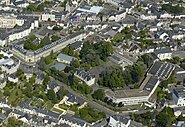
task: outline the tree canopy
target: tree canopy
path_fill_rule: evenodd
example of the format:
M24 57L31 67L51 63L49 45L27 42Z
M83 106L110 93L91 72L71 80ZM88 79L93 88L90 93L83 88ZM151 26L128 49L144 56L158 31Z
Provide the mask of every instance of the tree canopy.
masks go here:
M113 53L113 48L111 42L100 42L95 44L91 44L87 42L85 43L84 44L81 51L80 52L80 58L82 59L81 63L83 64L87 63L85 64L88 64L93 67L96 66L100 65L102 61L106 61L108 56L112 53Z
M99 100L103 101L105 97L105 94L103 90L101 89L99 89L95 91L94 92L92 95L93 98Z
M162 127L169 127L175 119L174 113L173 109L172 109L169 107L164 107L162 111L160 112L159 113L156 117L156 125Z
M183 12L185 12L185 8L178 5L174 6L171 4L163 4L162 6L162 10L164 10L169 13L177 14Z
M101 72L101 76L99 80L98 81L99 85L100 85L111 88L111 89L118 88L122 88L126 85L134 84L139 82L143 76L147 68L145 64L141 61L138 61L137 63L132 66L129 66L123 71L121 67L108 67L105 71ZM138 87L139 86L135 85L134 87Z

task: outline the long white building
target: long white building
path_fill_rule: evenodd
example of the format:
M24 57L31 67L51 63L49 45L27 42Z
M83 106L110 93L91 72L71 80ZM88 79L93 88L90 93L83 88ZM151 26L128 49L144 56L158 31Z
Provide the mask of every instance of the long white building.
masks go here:
M39 61L41 57L45 57L50 55L51 51L55 52L59 51L65 47L69 44L70 44L79 40L81 40L87 37L89 35L85 32L83 31L79 31L81 32L78 32L63 38L45 46L35 51L30 51L26 50L21 47L17 45L13 45L11 52L16 56L22 60L28 63L33 63Z

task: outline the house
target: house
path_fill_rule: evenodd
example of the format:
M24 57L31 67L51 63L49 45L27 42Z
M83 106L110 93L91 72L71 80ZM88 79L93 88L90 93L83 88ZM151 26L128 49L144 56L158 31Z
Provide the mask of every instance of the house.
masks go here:
M60 53L62 54L59 54L57 57L57 61L60 62L64 63L69 64L72 62L70 61L77 59L77 58L64 54Z
M87 125L87 123L77 118L71 116L65 115L64 115L60 116L60 118L59 123L62 124L66 124L70 126L71 127L86 127Z
M4 74L1 74L0 81L0 89L2 89L6 86L6 82L7 82L4 76Z
M109 116L108 118L101 120L101 121L94 124L93 127L147 127L143 125L142 124L132 120L128 117L117 115L112 115L114 116Z
M174 87L172 91L172 97L177 107L178 106L185 106L185 87L181 85L180 86Z
M152 14L144 15L144 14L139 17L143 20L153 20L157 19L157 16L155 15L150 15Z
M74 74L74 76L78 77L80 79L85 82L88 86L93 86L91 85L95 84L95 76L91 75L90 73L85 71L84 69L78 68Z
M113 127L129 127L131 120L127 118L121 117L123 116L113 115L115 116L111 116L107 119L108 121L108 126Z
M55 82L57 81L51 81L47 86L48 91L49 89L53 89L56 94L59 90L60 88L60 86Z
M19 110L15 109L10 113L9 117L10 116L11 117L15 117L17 119L21 116L25 115L25 113Z
M23 8L27 8L25 7L29 6L29 2L26 0L18 0L20 1L15 1L13 4L18 7Z
M42 12L41 19L42 21L46 21L50 20L51 21L55 21L55 14L51 13L44 12L43 14Z
M0 108L5 108L3 107L8 108L9 108L9 107L8 103L6 99L1 99L0 97Z
M18 77L14 74L10 74L8 77L8 79L10 82L17 83L18 81Z
M56 70L60 71L64 71L66 67L66 65L62 63L57 63L53 65L49 68L54 68L52 67L56 68Z
M171 48L161 48L163 49L158 49L154 50L154 54L161 60L170 59L172 59L172 52Z
M70 46L74 48L74 51L80 51L83 46L83 43L85 42L81 41L77 41L69 45Z
M38 116L42 117L46 117L47 116L51 118L54 118L58 119L60 115L60 114L54 112L41 108L35 108L35 110Z
M8 117L4 114L0 113L0 124L1 126L3 122L4 123L7 118Z
M79 110L80 109L87 105L87 102L86 102L80 98L75 96L76 95L70 94L72 93L67 93L67 95L63 98L65 98L63 102L65 104L69 106L74 105L74 104L78 106Z
M176 123L176 127L184 127L185 125L185 121L177 121Z
M113 14L109 15L109 16L108 20L111 21L113 21L118 22L126 17L126 11L125 10L121 10L123 11L116 12Z

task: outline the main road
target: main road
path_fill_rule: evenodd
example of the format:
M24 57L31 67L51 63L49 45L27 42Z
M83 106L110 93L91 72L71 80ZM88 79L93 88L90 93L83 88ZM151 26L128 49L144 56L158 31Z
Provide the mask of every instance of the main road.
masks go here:
M73 90L68 86L61 82L57 80L52 77L51 76L51 80L55 80L57 84L60 84L58 85L63 86L64 89L68 90L68 92L76 96L77 97L81 98L82 99L88 103L89 103L89 105L93 108L97 109L107 114L108 115L112 116L113 115L118 114L116 112L108 108L103 106L92 100L86 97L81 95L75 91Z

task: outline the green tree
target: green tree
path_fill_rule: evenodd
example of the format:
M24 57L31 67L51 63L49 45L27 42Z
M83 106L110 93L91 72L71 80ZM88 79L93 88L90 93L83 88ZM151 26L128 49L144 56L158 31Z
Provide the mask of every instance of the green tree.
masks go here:
M13 117L9 117L8 120L8 122L6 126L9 127L19 127L23 126L23 123L19 120L15 120L17 119Z
M37 7L36 4L29 4L31 5L27 6L26 10L29 11L36 11Z
M103 101L105 97L105 94L103 90L101 89L99 89L95 91L94 92L92 95L93 98L99 100Z
M54 42L60 39L60 37L56 35L52 35L51 37L51 41Z
M49 100L56 101L56 95L53 89L49 89L47 93L47 96Z
M169 107L164 107L162 111L160 112L159 113L156 117L156 125L162 127L169 127L175 119L175 118L174 114L173 109L172 109Z
M63 87L60 87L59 91L56 93L58 100L60 100L64 98L62 97L66 94Z
M20 75L24 74L23 70L19 68L18 67L16 74L17 77L22 76Z
M78 68L80 66L80 62L76 59L73 59L70 64L71 67L74 68Z

